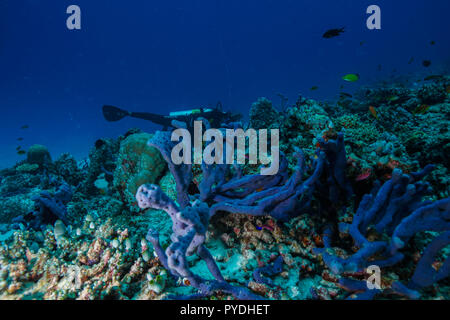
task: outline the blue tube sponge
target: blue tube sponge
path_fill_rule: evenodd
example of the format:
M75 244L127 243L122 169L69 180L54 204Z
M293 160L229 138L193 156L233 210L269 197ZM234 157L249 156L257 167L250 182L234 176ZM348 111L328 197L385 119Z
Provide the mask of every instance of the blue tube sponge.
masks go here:
M429 184L419 181L435 167L429 166L417 173L405 174L398 168L393 171L391 179L385 182L381 187L377 187L372 193L364 196L354 216L351 224L339 224L340 232L349 233L359 250L345 258L336 255L334 249L329 246L319 249L315 249L315 253L321 255L324 262L333 273L338 274L362 272L371 265L375 265L381 268L395 265L405 257L401 251L412 236L422 231L444 232L440 236L436 237L425 250L408 285L396 282L391 286L390 291L413 299L420 297L419 289L429 286L449 276L450 272L450 259L446 260L438 271L433 268L433 264L440 250L450 243L450 198L445 199L434 202L424 201L423 197L430 191ZM382 240L372 241L368 239L369 229L375 229L381 236ZM375 296L374 292L365 292L357 298L370 298ZM360 291L348 286L342 286L353 292ZM344 280L340 279L345 283L351 283L350 279Z

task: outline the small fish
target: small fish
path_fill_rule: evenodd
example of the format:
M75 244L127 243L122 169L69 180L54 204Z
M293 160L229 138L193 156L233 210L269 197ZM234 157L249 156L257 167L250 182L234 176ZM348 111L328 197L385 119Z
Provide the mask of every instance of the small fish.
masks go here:
M23 141L25 139L21 137L20 137L16 139L18 140L16 141Z
M424 60L422 63L423 66L425 67L429 67L431 65L431 61L429 60Z
M369 106L369 110L372 115L377 119L378 119L378 115L376 110L375 107L371 106Z
M437 43L435 41L431 41L430 44L431 45L435 45Z
M17 153L19 155L25 155L26 153L26 151L22 150L18 150Z
M22 148L23 147L19 146L17 147L16 148L17 152L18 151L22 149Z
M23 129L27 129L30 127L28 125L24 125L20 128Z
M360 46L363 46L364 42L365 41L361 41L360 44Z
M344 76L343 75L342 79L348 82L355 82L359 80L360 78L359 74L348 74Z
M382 70L382 66L380 63L377 67L377 71L381 71Z
M411 57L409 61L408 60L408 64L412 64L414 61L414 57Z
M348 97L346 98L351 98L354 97L350 94L345 92L341 92L340 95L341 98Z
M400 97L393 95L395 96L390 96L386 99L390 102L394 102L400 99L398 98Z
M266 225L264 225L261 227L267 230L272 232L273 230L274 232L274 228L270 226Z
M327 39L339 36L341 33L345 32L345 27L338 29L331 29L327 31L323 34L323 38L327 38Z
M274 228L271 228L273 227L267 225L263 225L262 227L255 225L257 226L255 226L257 230L260 230L265 229L272 232L273 230L274 232Z
M365 170L360 174L356 177L355 181L357 181L357 182L365 180L371 176L371 170L370 168L366 170Z
M430 107L429 105L423 104L419 106L413 111L413 114L425 114L428 110Z
M309 89L312 91L314 91L318 89L318 86L314 86Z

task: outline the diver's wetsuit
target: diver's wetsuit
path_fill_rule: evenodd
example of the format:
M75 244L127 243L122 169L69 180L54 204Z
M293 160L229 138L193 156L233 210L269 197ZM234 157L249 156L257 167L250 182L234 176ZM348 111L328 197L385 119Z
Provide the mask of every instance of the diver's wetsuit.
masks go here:
M219 126L223 123L238 121L242 116L238 114L232 114L229 112L222 112L219 108L211 109L203 109L203 108L186 111L176 112L171 113L171 115L167 116L152 113L140 112L131 112L112 106L103 106L103 115L107 121L118 121L128 116L150 121L156 124L159 124L163 126L163 130L166 130L170 127L175 128L173 121L176 121L185 123L188 129L192 129L194 120L200 118L204 118L208 120L212 126Z

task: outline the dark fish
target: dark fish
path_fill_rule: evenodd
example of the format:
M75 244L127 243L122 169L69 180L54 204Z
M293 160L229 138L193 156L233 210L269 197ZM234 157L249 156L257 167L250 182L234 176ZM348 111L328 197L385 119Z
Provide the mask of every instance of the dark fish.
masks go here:
M422 63L423 66L425 67L429 67L431 65L431 61L429 60L424 60Z
M431 45L435 45L437 43L435 41L431 41L430 44Z
M382 70L382 66L380 63L377 68L378 71L381 71Z
M25 155L26 153L26 151L22 150L18 150L17 153L19 155Z
M342 92L340 93L341 99L343 97L352 98L352 95L348 93L344 92Z
M17 152L18 151L22 149L21 148L23 147L20 146L16 147Z
M25 139L21 137L20 137L16 139L19 141L23 141Z
M414 61L414 57L411 57L409 61L408 60L408 64L412 64Z
M424 81L437 80L443 79L445 77L442 75L429 75L431 76L426 76L428 77L424 78Z
M309 89L312 91L314 91L318 89L318 86L314 86Z
M428 110L430 107L429 105L423 104L419 106L413 111L413 114L425 114Z
M365 41L361 41L360 44L360 46L363 46L364 42Z
M339 36L340 34L344 32L345 27L338 29L331 29L327 31L323 34L323 38L327 38L327 39Z
M28 125L24 125L20 128L23 129L27 129L30 127Z

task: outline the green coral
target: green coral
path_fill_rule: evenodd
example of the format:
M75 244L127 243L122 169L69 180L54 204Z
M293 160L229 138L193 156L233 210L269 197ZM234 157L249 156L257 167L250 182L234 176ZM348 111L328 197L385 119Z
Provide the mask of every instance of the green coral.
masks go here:
M119 153L116 164L116 168L114 174L114 180L113 184L119 191L123 193L124 201L133 208L137 210L135 203L135 195L139 186L148 183L156 183L166 171L166 163L158 150L147 145L148 140L153 136L147 133L137 133L129 136L121 142Z

